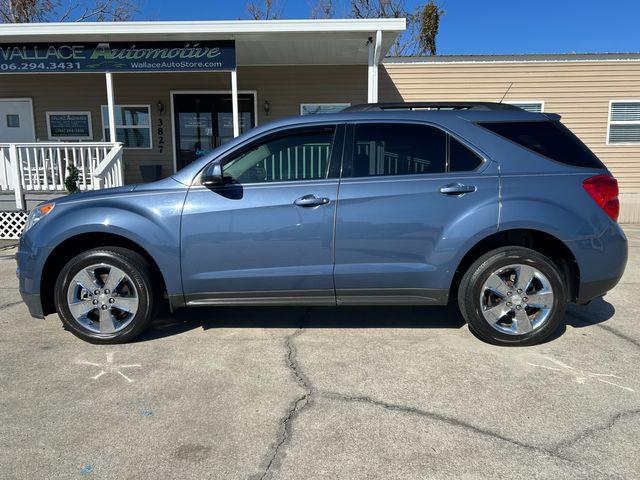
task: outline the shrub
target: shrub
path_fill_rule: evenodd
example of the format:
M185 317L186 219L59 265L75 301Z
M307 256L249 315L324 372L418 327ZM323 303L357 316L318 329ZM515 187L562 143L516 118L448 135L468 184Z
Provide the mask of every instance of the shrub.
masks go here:
M64 183L66 189L70 194L77 193L79 190L78 184L79 176L79 170L73 165L69 165L68 170L68 176L65 178Z

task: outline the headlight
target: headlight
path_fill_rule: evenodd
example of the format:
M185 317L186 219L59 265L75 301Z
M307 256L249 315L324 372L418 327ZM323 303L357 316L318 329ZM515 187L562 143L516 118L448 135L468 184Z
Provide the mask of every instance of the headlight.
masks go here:
M45 216L50 213L53 209L55 205L54 203L46 203L38 206L31 211L28 217L25 225L24 232L28 230Z

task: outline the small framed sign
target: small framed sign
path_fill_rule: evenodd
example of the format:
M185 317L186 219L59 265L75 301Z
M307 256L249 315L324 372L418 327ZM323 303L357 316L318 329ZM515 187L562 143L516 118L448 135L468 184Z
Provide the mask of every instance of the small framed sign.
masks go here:
M91 112L76 112L46 112L46 115L49 140L93 140Z

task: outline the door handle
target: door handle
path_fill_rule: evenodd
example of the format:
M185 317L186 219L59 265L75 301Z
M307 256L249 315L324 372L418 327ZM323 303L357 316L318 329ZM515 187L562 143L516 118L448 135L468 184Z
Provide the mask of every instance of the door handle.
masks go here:
M467 193L472 193L476 191L476 187L472 185L466 185L459 183L455 183L442 186L439 190L442 195L461 196Z
M328 204L330 201L330 199L326 197L317 197L312 194L308 194L310 195L305 195L295 200L294 203L295 205L303 207L313 207Z

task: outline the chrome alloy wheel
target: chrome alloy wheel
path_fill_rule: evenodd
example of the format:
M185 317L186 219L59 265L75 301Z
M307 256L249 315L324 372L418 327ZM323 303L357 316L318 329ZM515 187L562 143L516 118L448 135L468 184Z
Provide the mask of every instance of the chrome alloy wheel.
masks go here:
M69 285L67 292L67 303L70 313L78 323L92 332L109 334L118 332L125 328L134 318L138 310L139 298L137 290L131 278L123 271L115 266L103 263L85 267L74 276Z
M491 327L502 333L512 335L521 335L529 333L541 327L551 314L554 302L554 293L548 278L541 272L532 266L521 264L513 264L501 268L493 272L483 284L480 297L481 310L484 317Z

